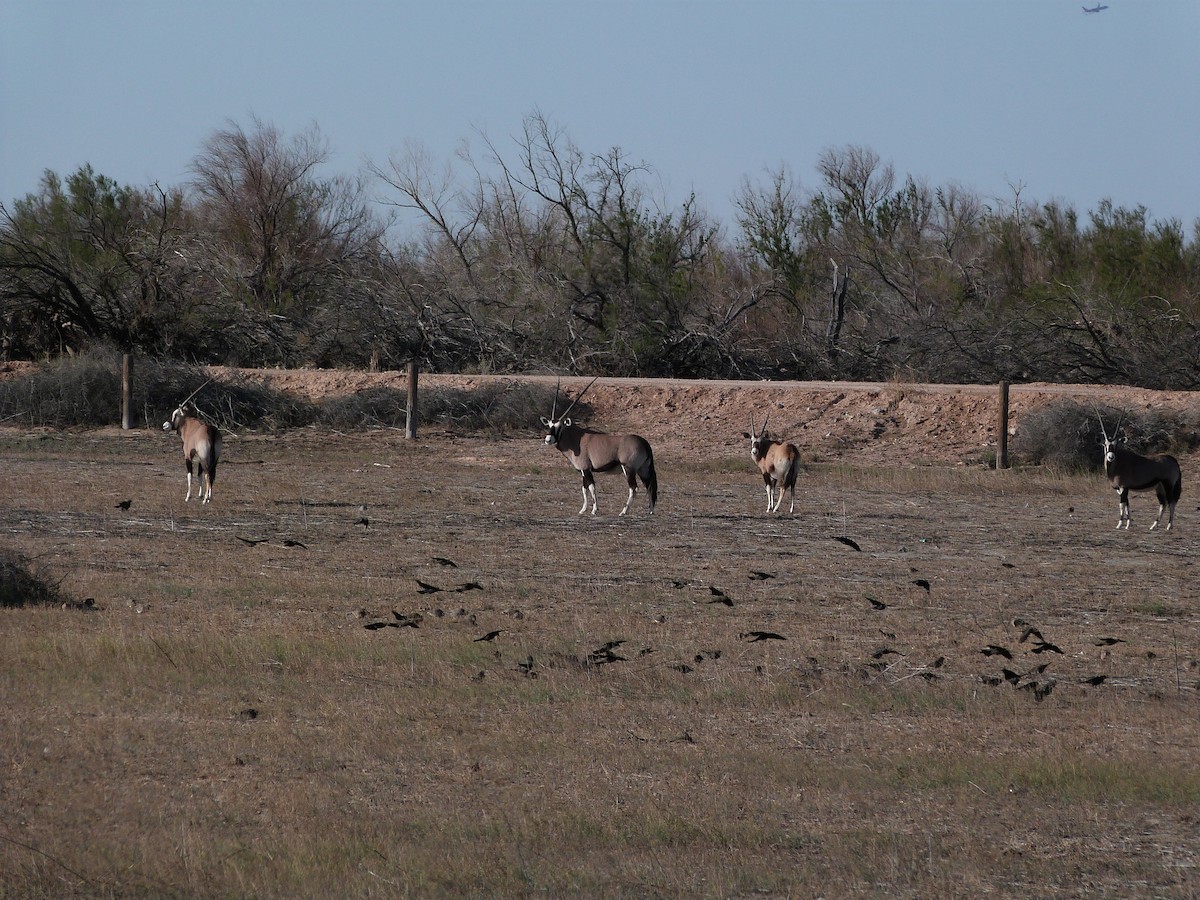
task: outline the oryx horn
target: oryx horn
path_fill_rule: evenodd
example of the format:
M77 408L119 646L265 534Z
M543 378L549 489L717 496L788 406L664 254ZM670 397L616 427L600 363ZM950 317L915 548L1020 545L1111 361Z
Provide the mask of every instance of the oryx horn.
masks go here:
M570 412L574 407L582 398L598 378L598 376L593 378L591 382L584 388L564 412L561 418L565 419Z
M214 380L210 378L194 391L183 401L179 405L180 409L188 403L205 387Z

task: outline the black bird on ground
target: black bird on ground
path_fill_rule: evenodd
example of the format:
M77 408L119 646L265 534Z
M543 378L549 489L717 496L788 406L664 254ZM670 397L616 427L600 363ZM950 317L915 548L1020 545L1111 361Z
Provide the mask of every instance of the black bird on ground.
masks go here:
M732 607L734 604L732 599L723 594L708 601L709 604L720 604Z
M928 593L931 589L931 584L927 579L921 578L917 578L912 581L913 584L924 589Z
M888 647L883 647L873 653L872 658L877 660L887 655L903 655L900 652Z
M365 630L377 630L390 627L400 627L400 623L393 621L376 621L364 625Z
M132 503L132 499L127 499L119 502L114 507L126 511L131 508Z
M442 591L443 589L425 582L419 579L415 579L418 586L418 593L423 594L429 594Z
M249 545L254 546L268 542L269 538L247 538L239 535L235 535L239 540Z
M865 595L874 610L882 610L887 608L887 604L869 595Z
M738 636L749 639L749 642L756 642L768 640L786 640L788 639L784 636L774 632L756 630L743 633Z
M1005 668L1002 670L1002 674L1005 680L1011 684L1016 685L1021 679L1023 676L1009 669Z
M773 573L764 572L755 570L750 572L748 577L752 580L757 580L761 581L776 577Z
M849 537L841 536L835 536L833 539L851 548L856 551L861 551L859 544Z
M1019 643L1024 643L1031 637L1035 637L1040 642L1044 642L1044 638L1041 632L1034 626L1031 625L1025 628L1019 640Z
M464 583L454 590L457 592L466 592L474 590L483 590L483 586L479 583L474 581Z
M592 664L599 665L627 660L628 659L615 653L611 648L601 648L594 651L590 654L588 659Z
M457 563L450 559L440 556L435 556L431 559L444 567L457 568Z
M1111 646L1116 644L1125 642L1123 639L1111 637L1101 637L1094 642L1096 646Z
M410 627L415 628L419 627L423 620L423 615L420 613L408 614L393 610L392 613L396 620L399 627Z
M369 520L366 516L362 516L356 520L353 524L357 526L369 527Z
M502 633L502 630L493 630L479 637L475 638L473 642L491 642Z
M994 644L990 644L981 650L981 653L986 656L992 656L997 655L1009 660L1013 658L1011 653L1007 648Z
M292 539L285 539L281 541L283 546L291 548L298 547L302 549L307 549L306 545L299 541Z
M1083 679L1081 683L1089 685L1096 686L1104 683L1107 677L1106 675L1102 674Z
M1031 653L1038 654L1045 652L1053 652L1061 655L1063 652L1058 646L1052 643L1043 641L1036 646L1032 648Z

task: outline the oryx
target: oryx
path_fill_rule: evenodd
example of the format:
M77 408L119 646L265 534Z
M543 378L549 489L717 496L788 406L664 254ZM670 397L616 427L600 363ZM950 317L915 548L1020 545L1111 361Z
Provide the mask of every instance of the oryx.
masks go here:
M799 468L799 452L794 444L771 439L767 431L768 413L764 420L761 430L756 432L753 415L751 419L751 431L742 433L742 437L750 439L750 454L753 461L757 464L763 479L767 497L767 512L777 512L782 502L785 490L790 492L791 498L790 512L794 513L795 495L795 485ZM777 500L774 496L774 486L779 488Z
M1166 529L1171 530L1176 505L1181 495L1181 470L1178 462L1173 456L1162 454L1145 457L1119 444L1117 436L1109 437L1101 420L1105 466L1105 473L1111 487L1119 492L1120 514L1117 528L1129 528L1131 524L1128 496L1130 490L1138 491L1154 489L1160 505L1157 517L1151 527L1151 531L1159 526L1164 509L1169 511Z
M211 501L212 485L215 480L221 445L221 436L216 426L203 422L191 400L199 390L178 406L162 426L164 432L176 431L182 438L184 460L187 473L187 491L184 502L190 501L192 491L193 461L196 465L197 474L201 480L198 486L198 497L204 505Z
M628 496L620 515L626 514L636 493L639 476L649 493L649 513L653 513L657 498L657 481L651 445L642 437L634 434L610 434L585 428L572 422L568 415L590 387L596 382L594 378L560 416L557 412L559 389L557 384L551 417L540 417L546 429L545 443L562 451L582 476L583 505L578 514L586 512L590 493L592 515L597 513L594 472L605 472L620 468L627 480Z

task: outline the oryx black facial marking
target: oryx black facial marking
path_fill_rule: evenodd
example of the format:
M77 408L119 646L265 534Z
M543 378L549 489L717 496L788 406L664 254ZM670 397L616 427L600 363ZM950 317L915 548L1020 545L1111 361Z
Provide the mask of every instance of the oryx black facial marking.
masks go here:
M175 431L180 434L183 444L184 459L187 475L187 491L184 502L190 501L192 490L193 462L201 480L198 486L198 497L204 505L211 501L212 486L215 481L221 446L221 435L216 427L201 420L196 409L188 400L173 411L170 417L162 426L165 432Z
M594 473L611 471L619 468L626 477L628 494L621 516L626 514L637 491L637 478L641 479L649 494L649 513L653 513L657 498L657 480L651 446L643 437L633 434L610 434L584 428L574 423L568 415L594 382L594 378L560 416L557 412L558 386L550 418L540 417L546 429L545 443L561 451L582 475L583 505L578 513L583 514L587 509L590 495L592 515L597 511Z
M767 497L767 512L778 511L785 492L790 492L791 498L790 512L794 512L795 488L799 467L799 452L793 444L771 439L766 429L769 413L764 419L762 430L756 432L753 416L751 420L751 431L742 433L742 437L750 439L750 454L762 474ZM774 497L774 486L778 486L778 499Z
M1159 503L1158 515L1151 526L1151 531L1159 526L1164 509L1168 511L1167 531L1172 529L1175 509L1181 494L1181 470L1178 462L1173 456L1162 454L1147 457L1137 453L1120 444L1116 434L1111 439L1107 434L1101 419L1105 465L1105 473L1110 485L1119 494L1120 514L1117 528L1129 528L1131 524L1128 496L1130 490L1139 491L1154 489Z

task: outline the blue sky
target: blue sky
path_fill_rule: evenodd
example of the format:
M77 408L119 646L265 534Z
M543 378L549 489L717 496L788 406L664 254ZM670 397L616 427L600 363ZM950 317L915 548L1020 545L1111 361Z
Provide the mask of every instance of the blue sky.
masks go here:
M815 164L824 150L853 144L868 147L897 170L936 185L958 184L988 199L1063 200L1085 214L1106 197L1123 206L1145 205L1152 219L1180 219L1189 233L1200 211L1200 4L1192 0L1108 0L1109 10L1085 16L1079 0L427 0L204 0L0 0L0 202L33 192L44 168L67 174L85 163L127 185L181 184L204 139L231 120L250 128L254 116L293 135L316 123L331 146L335 171L351 173L416 141L440 161L481 130L506 150L526 115L537 110L561 126L584 152L602 153L614 146L653 167L669 207L694 191L707 211L732 228L733 197L745 177L761 184L767 171L785 164L804 188L820 187Z

